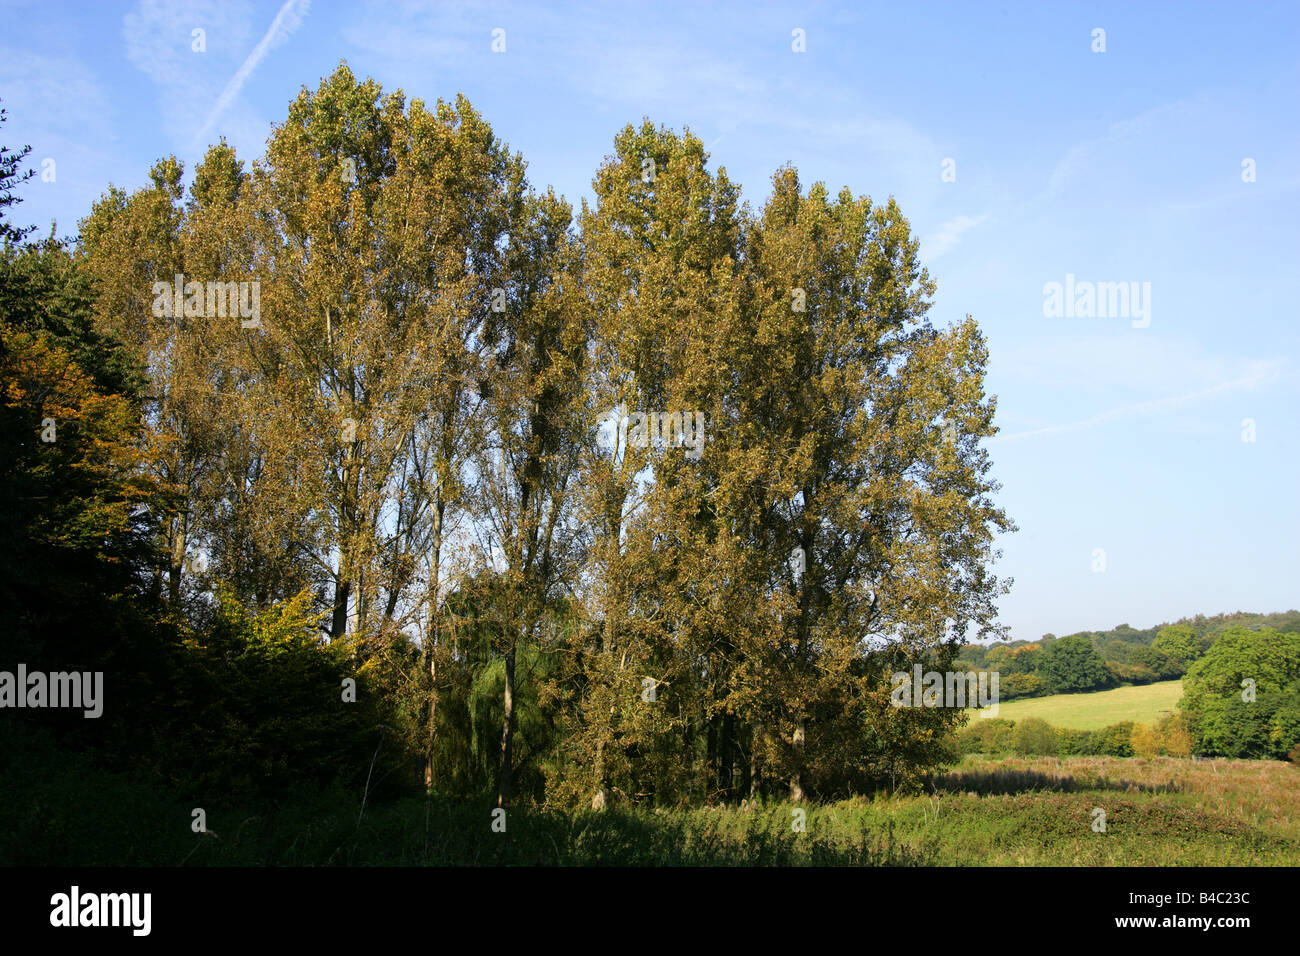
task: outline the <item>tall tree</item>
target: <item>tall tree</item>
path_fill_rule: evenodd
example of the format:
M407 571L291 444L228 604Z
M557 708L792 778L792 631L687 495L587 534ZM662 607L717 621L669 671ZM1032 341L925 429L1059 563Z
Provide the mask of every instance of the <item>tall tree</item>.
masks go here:
M316 572L332 587L330 638L366 635L363 655L380 653L404 626L421 629L428 691L427 726L433 733L442 639L440 602L473 561L448 549L449 535L464 505L469 453L476 445L476 407L483 328L502 280L502 249L522 189L523 169L464 98L428 111L419 99L407 105L401 91L385 96L373 81L358 82L343 65L314 92L303 91L269 144L266 162L255 167L250 197L255 225L255 271L264 277L265 333L249 340L268 421L294 460L289 486L312 518ZM432 784L432 739L427 748L426 781Z
M737 301L741 232L738 192L723 171L710 172L701 140L646 123L625 127L595 178L596 207L583 209L584 275L594 321L587 404L594 424L584 451L583 523L591 535L585 594L597 629L591 652L582 651L584 678L579 708L582 729L573 742L574 759L585 769L592 806L604 806L613 787L630 792L675 791L697 774L698 762L690 751L709 706L692 685L701 675L696 646L684 637L682 607L672 590L693 577L686 594L698 597L718 571L707 566L706 555L663 535L669 514L699 510L705 488L697 466L719 402L718 344ZM590 440L603 415L602 443ZM660 431L667 415L668 436Z
M150 172L151 185L131 194L112 186L82 222L79 250L82 267L95 283L95 325L126 343L151 376L146 408L145 454L149 469L162 491L152 513L161 564L155 570L155 587L179 610L187 554L194 539L194 521L209 448L207 429L198 414L204 405L196 393L195 334L185 327L183 308L173 314L169 296L166 310L156 308L155 282L172 288L176 274L187 277L181 232L184 223L182 165L172 157L156 163Z
M1013 526L996 504L983 439L993 434L994 400L984 394L985 342L972 319L938 329L927 319L933 287L898 205L802 185L791 167L777 171L768 203L754 216L723 169L712 170L700 139L644 123L620 131L576 222L563 199L529 188L523 166L463 97L427 108L341 67L293 102L260 161L247 168L223 141L207 151L186 197L180 163L160 160L146 189L110 189L84 222L76 269L93 279L93 333L119 339L148 376L138 451L157 488L150 511L156 593L193 619L211 613L217 593L259 618L306 589L313 604L293 620L320 621L339 658L408 705L410 743L423 753L425 786L494 786L500 805L540 779L538 746L558 748L547 768L554 794L602 808L612 796L662 800L840 792L905 775L933 760L957 711L891 707L889 674L917 662L945 666L961 640L990 632L1000 582L988 572L993 534ZM172 309L158 310L156 289L181 275L183 293ZM212 309L228 288L257 314Z
M7 209L21 198L11 190L29 177L20 172L18 160L26 153L0 149L0 305L0 439L6 452L0 464L0 491L7 506L0 518L0 615L4 615L6 651L40 671L116 669L124 699L90 735L76 713L80 740L106 740L105 727L121 727L125 713L145 684L157 649L144 582L153 560L145 522L146 506L159 490L143 470L139 444L143 377L129 349L93 324L93 287L65 243L52 236L37 243L17 244L30 230L12 225ZM27 717L59 723L69 713L37 711Z
M883 707L882 679L903 651L912 656L938 649L949 656L968 628L988 632L1000 583L986 573L993 530L1012 527L992 502L987 458L978 441L992 433L993 402L985 399L981 382L987 353L973 321L940 332L925 319L933 284L917 260L917 243L893 200L879 206L844 189L834 200L819 183L804 196L793 168L775 175L774 191L753 230L748 249L755 295L727 363L737 376L733 480L734 494L727 505L752 555L760 555L770 626L753 628L759 642L741 649L749 678L742 686L753 736L756 770L787 781L793 798L833 782L832 768L870 765L859 741L892 736L881 721L919 719Z
M0 145L0 243L7 244L20 242L36 228L32 226L22 227L14 224L8 219L10 207L22 200L13 192L16 187L29 180L34 176L34 169L21 170L22 164L33 148L27 145L16 151ZM0 127L7 121L7 111L0 106Z
M579 559L573 504L582 434L586 426L582 402L588 326L578 267L580 249L570 233L571 208L551 192L541 196L529 195L518 211L505 254L503 309L491 313L483 331L487 355L484 376L486 439L475 459L479 493L477 513L483 517L484 555L499 571L495 613L505 667L498 806L511 799L518 650L522 641L536 646L548 637L541 629L549 609L573 591Z

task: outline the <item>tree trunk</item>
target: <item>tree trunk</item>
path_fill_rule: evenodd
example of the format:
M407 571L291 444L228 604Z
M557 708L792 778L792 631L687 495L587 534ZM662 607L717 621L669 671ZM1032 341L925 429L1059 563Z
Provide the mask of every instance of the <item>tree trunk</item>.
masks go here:
M433 510L432 553L428 603L428 624L424 657L430 680L430 695L428 703L426 757L424 775L426 790L432 789L436 735L436 713L438 701L436 650L440 638L439 616L440 559L442 527L445 505L439 496Z
M177 608L180 604L180 596L182 565L174 560L169 562L168 577L168 601L172 608Z
M806 673L809 656L808 649L809 643L808 632L811 615L810 601L814 589L810 587L809 577L820 578L812 559L814 542L811 530L806 527L800 538L800 545L803 550L808 567L801 579L799 596L800 614L796 625L799 637L798 667ZM790 800L801 803L805 798L804 786L805 752L805 717L806 699L799 704L800 709L792 736L794 771L790 784ZM815 497L813 488L805 485L802 490L805 509L811 509Z
M341 574L336 586L330 634L332 640L337 640L345 635L348 619L348 605L352 582Z
M183 517L177 519L173 524L172 530L168 579L168 601L174 609L180 606L181 580L184 568L184 561L186 549L186 523Z
M436 733L436 716L438 700L437 671L436 657L431 652L428 656L428 664L431 686L428 709L426 752L426 758L424 772L424 780L426 791L431 790L433 785Z
M605 758L604 753L605 745L604 740L599 740L596 747L595 766L596 789L591 800L591 810L603 810L607 802L607 789L605 775Z
M505 658L504 706L501 751L501 762L497 805L502 808L509 800L511 795L512 779L512 747L514 727L514 690L516 645L513 641Z
M790 782L790 799L795 802L803 802L805 798L803 783L803 755L805 732L804 718L800 717L792 740L796 765L795 771Z
M724 800L729 801L733 799L735 750L734 740L735 720L734 715L730 713L724 713L721 725L719 747L721 761L719 771L719 789L723 792Z
M704 784L706 795L706 800L711 799L712 795L717 792L719 779L718 766L719 762L718 751L718 723L716 717L707 719L705 731L705 763Z
M606 747L612 742L613 724L617 711L613 704L606 710L603 699L593 711L602 714L602 722L598 729L594 768L595 790L592 797L591 805L593 810L602 810L606 805L608 800L609 782L606 761ZM611 665L615 655L614 624L611 608L607 606L599 652ZM612 694L606 686L606 691L612 699Z

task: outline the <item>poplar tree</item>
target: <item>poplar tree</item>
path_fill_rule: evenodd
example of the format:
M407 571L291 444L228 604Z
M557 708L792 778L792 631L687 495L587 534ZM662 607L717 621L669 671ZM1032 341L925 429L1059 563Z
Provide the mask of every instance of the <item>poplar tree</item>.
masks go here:
M603 808L610 800L709 801L775 795L798 800L896 783L935 763L959 710L891 706L891 674L917 663L943 670L960 642L991 633L1002 582L989 572L994 534L1014 527L998 506L983 440L994 434L995 399L985 394L986 341L970 317L938 328L928 317L935 285L919 261L917 241L896 203L801 184L793 167L776 171L770 197L755 215L697 137L644 123L619 131L576 218L563 198L531 189L524 168L464 97L428 107L341 67L292 103L261 159L246 166L223 141L207 151L186 197L180 163L162 159L143 190L110 189L83 223L77 267L94 281L93 322L148 373L139 456L123 456L150 479L155 591L195 618L217 591L257 612L306 592L325 635L406 712L406 752L422 759L424 785L493 787L502 806L546 775L547 796ZM189 294L159 314L153 286L180 275L188 282L257 283L257 320L187 308Z
M579 247L570 232L572 214L569 205L550 192L542 196L529 195L518 210L506 247L502 309L491 312L484 328L484 440L474 457L478 491L476 513L482 522L484 558L497 573L493 616L505 673L497 805L504 805L512 797L517 661L520 644L553 643L542 629L548 612L572 592L580 560L580 536L576 530L573 504L584 420L582 402L588 326L579 273Z
M706 594L719 574L689 526L705 503L704 472L672 433L672 414L703 417L701 456L707 459L721 406L719 340L738 301L741 222L737 191L723 171L710 172L702 142L690 133L680 135L648 123L623 129L595 178L596 207L583 210L584 271L595 323L589 405L597 419L604 415L604 442L586 449L584 524L590 530L589 613L597 628L581 649L585 680L579 706L581 727L571 752L589 776L592 806L604 807L612 787L631 793L676 793L699 784L698 734L710 718L700 646L706 639L684 606ZM670 435L649 434L662 415L669 416Z
M169 292L163 309L154 285L163 282L170 291L178 274L184 283L199 278L187 273L184 245L183 167L173 156L157 162L149 173L151 185L130 194L112 186L81 223L79 263L96 288L95 321L98 328L126 343L150 379L145 408L144 456L148 468L160 490L151 514L161 565L155 569L155 588L179 611L188 557L199 536L200 502L211 473L212 429L203 370L203 320L186 319L183 301L173 303Z
M994 531L1013 527L993 504L988 455L979 442L993 433L994 402L982 390L987 351L977 326L969 319L940 331L926 317L934 284L918 262L918 243L892 198L881 205L843 190L834 200L820 183L803 195L795 170L784 167L753 231L749 257L755 283L752 335L736 335L732 364L739 377L737 426L768 465L751 489L753 548L769 562L771 591L785 593L772 604L772 638L750 652L752 685L747 689L757 762L788 783L791 797L880 774L903 724L915 735L934 737L933 724L951 725L962 718L954 709L903 712L884 706L888 672L922 656L942 662L960 641L993 628L994 597L1006 587L987 571Z
M362 655L380 653L408 626L420 630L426 685L426 783L431 786L443 601L459 575L474 567L448 550L449 532L466 504L467 463L475 444L482 333L500 277L510 215L522 190L523 169L464 98L428 111L419 99L407 105L401 92L384 95L373 81L358 82L343 65L314 92L302 91L253 176L258 273L267 277L266 333L249 343L267 401L296 459L294 481L308 502L322 545L313 556L331 590L330 637L381 635Z

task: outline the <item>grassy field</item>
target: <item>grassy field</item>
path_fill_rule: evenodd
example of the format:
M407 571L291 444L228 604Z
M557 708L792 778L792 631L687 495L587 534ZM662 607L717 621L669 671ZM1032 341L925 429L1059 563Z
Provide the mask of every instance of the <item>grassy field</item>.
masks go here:
M997 717L1014 720L1037 716L1055 727L1085 730L1093 730L1125 721L1146 724L1154 723L1166 713L1174 711L1183 691L1181 679L1145 685L1124 687L1091 693L1062 694L1036 698L1026 698L1000 703Z
M192 801L180 802L75 763L41 769L19 766L0 774L0 792L23 796L0 802L0 865L286 865L659 865L849 865L979 866L984 865L1300 866L1300 766L1273 761L1196 761L1172 758L968 758L949 772L934 776L921 796L880 794L823 804L665 809L612 807L600 813L519 806L507 812L505 832L493 831L490 801L419 797L361 809L354 794L310 792L286 796L277 808L209 808L206 835L190 831ZM1105 811L1105 832L1093 830L1097 807Z

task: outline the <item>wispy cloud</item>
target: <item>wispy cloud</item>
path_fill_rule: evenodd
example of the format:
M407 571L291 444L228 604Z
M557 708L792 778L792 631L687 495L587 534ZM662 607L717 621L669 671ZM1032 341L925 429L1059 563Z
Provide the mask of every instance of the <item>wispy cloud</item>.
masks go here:
M1138 403L1114 409L1084 420L993 437L989 443L1010 441L1089 429L1127 418L1147 416L1173 410L1194 401L1217 394L1244 388L1253 388L1277 378L1284 363L1280 360L1261 364L1253 373L1245 377L1221 383L1210 388L1186 394Z
M12 47L0 46L0 88L12 121L20 117L38 151L52 149L49 140L57 140L60 147L67 140L83 145L93 140L110 140L116 138L119 132L110 101L99 79L82 63L68 56L44 54Z
M1061 326L1056 337L1043 341L1010 342L997 349L991 356L992 371L999 384L1015 382L1016 387L1049 388L1088 398L1105 394L1140 397L1133 389L1147 389L1147 395L1177 394L1251 376L1267 366L1271 359L1266 357L1228 354L1221 348L1208 347L1193 337L1165 334L1161 336L1131 334L1127 327L1114 329Z
M245 2L221 2L217 0L187 0L166 4L159 0L143 0L123 16L122 27L126 57L156 86L163 127L175 148L185 148L194 132L200 116L195 105L210 102L231 66L250 41L251 6ZM196 28L203 30L205 49L201 52L193 48L193 32Z
M59 193L76 200L67 204L82 214L99 195L106 180L123 178L127 173L116 159L121 135L121 121L97 76L81 62L63 54L46 54L0 45L0 88L10 124L5 132L12 140L34 148L25 165L43 178L50 160L49 172L56 177L52 183L40 178L23 192L24 205L12 215L20 224L36 223L44 233L52 220L60 220L60 234L66 234L76 218L56 214Z
M924 237L922 247L925 251L925 257L929 262L937 259L960 243L962 235L987 219L987 215L973 216L960 215L941 222L932 233Z
M268 30L228 83L203 125L194 137L195 145L199 144L238 95L259 65L273 49L287 41L300 26L310 7L310 0L286 0Z
M521 83L527 83L529 95L552 102L547 115L579 132L556 158L569 163L577 153L598 159L623 123L637 123L643 115L674 129L690 128L705 140L715 166L724 166L749 195L762 196L775 168L789 161L800 167L805 187L820 179L835 193L846 183L858 194L930 195L939 191L939 147L926 131L894 112L895 106L884 91L842 90L809 82L810 58L791 53L785 14L760 8L735 18L708 5L683 5L666 18L652 5L579 5L561 22L539 5L470 6L388 3L368 5L340 33L360 55L351 63L410 89L412 76L441 93L455 89L447 77L473 76L473 101L517 100ZM508 29L508 55L495 58L490 51L491 29L499 24ZM557 137L536 144L531 160L545 169ZM591 115L606 125L590 143L582 138L592 128ZM719 34L719 17L727 21L724 41ZM588 188L590 179L580 180L579 193Z
M1152 107L1136 115L1110 124L1104 133L1071 147L1052 169L1046 188L1046 196L1055 197L1067 186L1082 176L1095 171L1101 160L1108 158L1123 141L1142 137L1171 117L1183 118L1189 105L1184 100Z

